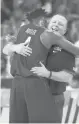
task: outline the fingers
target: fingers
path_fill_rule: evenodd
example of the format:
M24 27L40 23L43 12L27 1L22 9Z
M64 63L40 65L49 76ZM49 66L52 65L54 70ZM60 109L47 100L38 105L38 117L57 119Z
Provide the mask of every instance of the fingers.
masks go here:
M26 45L30 43L31 39L31 37L29 36L24 43L24 45Z
M35 70L33 67L30 71L34 72Z
M28 47L29 46L24 46L24 48L29 50L32 51L32 48Z
M26 56L30 56L32 53L32 49L31 48L27 46L23 46L20 52L21 55Z
M32 37L28 37L24 43L26 45L30 42L31 38Z
M29 71L31 71L36 74L40 73L34 68Z
M20 53L21 55L26 56L30 56L32 53L33 52L27 49L22 49Z
M36 70L35 68L34 68L29 71L33 71L31 72L39 76L44 77L42 73L40 72L38 71L40 70Z
M37 75L40 74L38 71L32 71L32 73L37 74Z
M32 55L31 54L31 53L27 51L23 51L22 53L28 56Z
M30 56L31 54L27 52L23 54L27 55L25 56Z
M29 53L32 54L32 51L31 50L25 49L24 51L25 53Z
M27 57L27 55L23 53L21 53L21 55Z
M29 50L28 48L24 48L26 49L23 49L22 53L23 53L30 56L31 53L32 55L32 50Z
M40 68L38 67L33 67L33 69L32 67L30 71L36 71Z
M26 57L31 55L28 53L22 53L20 54Z
M39 62L42 67L45 67L43 63L41 61Z

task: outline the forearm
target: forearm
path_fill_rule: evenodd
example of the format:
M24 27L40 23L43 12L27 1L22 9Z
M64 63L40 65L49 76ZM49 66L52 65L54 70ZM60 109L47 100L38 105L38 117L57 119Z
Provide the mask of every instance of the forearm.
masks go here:
M60 41L59 39L59 42L56 43L59 44L60 47L69 52L76 56L79 56L79 48L77 47L72 43L63 37Z
M54 72L52 71L51 79L59 82L63 82L68 84L68 83L70 79L71 77L72 79L72 75L64 71L56 72Z
M58 72L50 71L44 66L45 65L40 62L41 66L42 67L35 67L31 68L31 70L29 71L31 71L35 74L39 76L47 78L58 82L58 83L62 83L65 84L63 83L70 85L70 86L75 88L79 87L79 82L78 84L79 80L79 72L78 74L73 72L74 71L64 70Z
M56 81L66 83L72 87L73 88L79 88L79 77L77 76L76 75L77 78L74 77L74 75L65 71L61 71L59 72L52 72L51 79Z
M8 44L4 46L3 51L4 54L9 55L10 55L14 52L16 52L16 45L11 42L11 43Z

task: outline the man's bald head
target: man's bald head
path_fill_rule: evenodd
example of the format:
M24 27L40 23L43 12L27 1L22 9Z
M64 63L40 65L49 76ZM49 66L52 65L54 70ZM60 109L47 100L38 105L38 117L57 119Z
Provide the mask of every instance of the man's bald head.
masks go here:
M51 29L56 31L60 33L62 35L64 35L66 31L67 27L67 22L68 22L66 18L64 16L57 14L58 15L54 15L50 20L48 27L49 30L51 30Z

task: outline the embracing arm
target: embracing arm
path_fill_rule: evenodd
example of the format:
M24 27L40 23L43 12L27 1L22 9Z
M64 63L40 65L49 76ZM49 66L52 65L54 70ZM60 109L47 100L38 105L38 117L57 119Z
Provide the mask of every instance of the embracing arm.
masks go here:
M28 55L29 57L32 52L32 49L28 46L31 39L31 37L28 37L24 43L17 44L13 44L12 42L6 45L3 49L3 53L7 55L10 55L15 52L18 54L20 54L24 56L27 56Z
M40 38L43 45L48 49L50 49L52 45L55 45L55 40L58 39L55 34L54 36L53 34L53 38L52 35L53 33L45 30L41 35Z
M79 48L77 47L72 43L64 38L63 38L59 35L57 35L52 32L45 31L41 36L41 41L43 45L49 49L51 49L49 48L53 45L57 45L64 49L65 50L73 54L74 55L79 56Z
M25 32L25 29L26 25L22 25L24 26L21 26L18 32L17 37L16 39L14 36L13 40L11 37L10 41L11 40L8 44L4 46L3 51L4 54L9 55L10 55L15 52L18 54L20 54L24 56L27 56L28 55L29 57L32 52L32 49L28 46L31 39L30 35L25 41L25 42L22 43L22 41L20 43L20 39L22 40L22 38L21 38L23 33ZM17 40L18 38L19 40Z
M57 80L55 81L66 83L72 87L73 88L79 88L79 74L77 74L75 73L74 75L63 70L63 71L56 72L52 72L51 79L53 80Z
M55 80L59 82L63 82L68 83L70 79L71 77L72 79L72 74L71 74L67 72L62 70L63 71L56 72L52 71L51 74L51 75L50 79Z
M55 72L52 71L50 79L57 81L61 83L61 82L65 83L69 85L73 88L79 88L79 74L74 73L74 75L70 73L65 71L64 69L63 71Z
M75 79L73 74L74 73L72 73L68 71L64 70L57 72L52 71L51 73L48 69L45 68L47 67L43 66L45 65L40 62L41 67L34 67L29 71L31 71L35 74L39 76L47 78L58 82L59 83L63 82L64 83L68 84L72 87L75 88L79 87L79 82L78 81L79 79L76 77ZM51 75L50 76L50 74L51 74ZM77 79L78 79L78 80L77 81Z
M11 42L9 43L8 44L4 46L3 51L3 53L7 55L11 55L12 53L16 51L14 46L16 46Z
M72 43L64 38L63 38L58 41L57 42L57 43L60 47L73 54L74 55L79 56L79 48L77 47Z

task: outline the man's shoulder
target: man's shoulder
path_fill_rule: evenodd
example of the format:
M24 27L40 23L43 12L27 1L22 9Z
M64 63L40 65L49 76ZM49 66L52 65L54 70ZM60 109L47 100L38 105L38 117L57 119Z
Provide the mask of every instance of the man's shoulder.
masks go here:
M34 26L30 23L26 24L22 24L19 29L17 35L19 33L20 34L24 33L27 29L32 27Z
M22 23L20 26L20 28L33 27L31 26L35 27L34 24L29 22L30 23Z
M21 31L23 31L29 26L26 24L21 24L19 30L18 28L18 33L17 34Z

